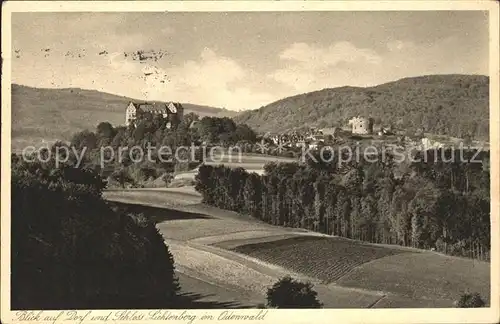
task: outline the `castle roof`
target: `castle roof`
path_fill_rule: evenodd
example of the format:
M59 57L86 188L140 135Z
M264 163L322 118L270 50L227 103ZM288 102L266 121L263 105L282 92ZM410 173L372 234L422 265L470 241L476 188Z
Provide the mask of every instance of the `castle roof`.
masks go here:
M157 103L155 102L151 103L145 102L130 102L135 108L144 112L156 112L158 111L165 112L172 109L168 108L172 106L177 110L181 109L183 108L181 104L182 103L171 102L164 104Z
M167 106L171 104L172 104L177 108L182 108L182 104L178 102L169 102L165 105Z
M325 135L333 135L340 130L339 128L335 127L331 127L329 128L325 128L321 129L322 133Z
M132 104L136 109L141 110L145 112L149 112L154 111L165 109L155 103L142 102L136 103L138 102L133 102L129 103Z
M170 111L173 113L177 113L180 109L183 109L182 105L180 103L176 102L170 102L166 104L165 103L165 107Z

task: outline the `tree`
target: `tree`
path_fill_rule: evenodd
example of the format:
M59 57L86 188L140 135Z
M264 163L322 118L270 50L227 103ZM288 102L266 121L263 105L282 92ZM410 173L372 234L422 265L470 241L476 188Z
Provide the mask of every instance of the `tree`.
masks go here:
M395 237L396 243L405 246L409 244L411 221L411 216L408 210L408 205L411 199L409 192L408 194L400 185L395 191L392 198L390 208L390 215L389 220L391 231Z
M126 168L122 168L120 169L115 171L111 174L111 178L119 183L122 187L123 188L125 188L125 184L134 182L133 178L131 177L127 169Z
M248 174L245 184L243 194L245 205L246 212L255 217L258 217L261 211L261 202L262 196L261 181L259 176L255 173Z
M336 204L334 209L335 215L334 231L333 234L335 235L339 235L344 237L348 237L350 224L349 222L349 218L351 211L352 206L347 192L343 187L339 187L337 193L337 199Z
M431 183L429 183L418 190L415 196L409 205L409 211L412 216L412 242L413 247L423 247L427 248L431 247L435 241L436 235L439 229L439 223L438 219L439 215L438 211L440 207L439 202L442 195L442 192Z
M218 124L218 120L216 117L212 117L206 116L201 119L198 125L198 130L201 140L206 142L209 143L214 143L218 140L218 136L220 132L220 128Z
M314 206L315 210L314 215L314 230L319 231L323 233L327 230L326 226L328 222L325 222L325 212L327 204L325 202L326 187L328 183L327 184L327 179L322 178L318 178L314 184L314 189L315 193L314 200Z
M195 176L195 190L200 193L201 193L203 198L203 202L209 204L214 204L215 200L214 199L214 192L215 186L213 177L214 167L206 165L202 165L198 168L198 172Z
M238 124L236 127L235 133L235 137L236 141L247 141L253 143L257 142L256 141L257 136L255 132L248 125L244 124Z
M394 183L392 178L383 178L379 183L377 187L378 200L377 203L377 209L379 217L379 223L377 227L380 229L382 243L393 243L393 236L391 232L391 222L394 222L391 218L391 207L392 197L394 189Z
M183 122L189 127L190 127L193 121L197 121L199 120L199 116L193 112L191 112L186 114L185 114L183 118Z
M236 211L240 211L245 206L245 202L243 199L243 195L244 189L248 174L243 168L237 167L239 168L229 169L229 173L227 190L228 190L230 204L224 208Z
M338 223L336 219L336 210L335 210L337 202L337 198L338 190L335 182L332 179L331 182L325 185L325 192L324 197L325 201L324 203L325 207L324 228L324 233L331 235L337 235L338 233L337 227L336 227Z
M461 295L459 299L455 303L457 308L477 308L484 307L487 305L481 297L479 293L466 293Z
M126 143L127 135L127 129L124 127L119 127L115 129L116 133L111 142L111 145L115 150L122 146Z
M96 128L96 135L100 138L112 139L115 135L115 131L112 125L108 122L102 122L98 124Z
M146 120L140 120L137 125L133 132L133 138L136 143L144 139L145 136L147 131L148 125L146 124L150 123Z
M86 130L79 132L74 135L71 140L71 146L75 147L78 151L87 150L92 150L97 147L98 140L96 134L87 130Z
M380 229L376 227L377 218L376 201L373 195L369 194L361 198L360 203L361 203L358 224L361 225L361 239L366 241L379 243L376 240L376 232Z
M312 289L312 283L304 283L294 280L289 276L285 276L268 289L267 294L267 305L271 307L280 308L321 308L322 306L321 302L317 299L317 292Z

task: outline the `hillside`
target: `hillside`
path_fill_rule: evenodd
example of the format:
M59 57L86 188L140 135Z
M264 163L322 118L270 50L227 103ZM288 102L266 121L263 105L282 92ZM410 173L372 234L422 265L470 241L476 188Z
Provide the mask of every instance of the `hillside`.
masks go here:
M42 141L51 142L58 139L69 139L71 135L78 131L86 129L94 129L99 122L108 121L114 125L124 124L124 112L128 102L135 99L114 95L93 90L86 90L77 88L57 89L44 89L12 84L12 146L15 150L27 145L40 145ZM231 116L235 114L231 111L212 107L183 103L186 113L193 112L201 116Z
M281 132L306 126L328 127L345 125L350 118L358 114L375 119L375 124L393 125L397 128L415 130L423 127L426 132L461 137L468 132L476 138L486 140L489 133L489 78L485 76L471 75L431 75L427 76L407 78L373 87L345 87L326 89L285 98L258 109L244 112L235 117L237 123L246 123L260 132Z

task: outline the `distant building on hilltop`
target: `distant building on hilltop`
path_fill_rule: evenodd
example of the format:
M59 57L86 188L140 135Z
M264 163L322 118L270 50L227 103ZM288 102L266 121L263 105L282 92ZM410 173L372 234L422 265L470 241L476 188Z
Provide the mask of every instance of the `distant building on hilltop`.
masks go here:
M156 115L160 115L168 120L167 125L168 128L179 124L183 117L184 110L183 106L179 103L170 102L164 105L165 106L153 103L138 103L130 102L126 109L125 116L125 125L128 126L135 123L136 120L146 113L150 113L154 116Z
M351 127L353 135L354 134L372 134L373 132L373 119L371 118L366 118L357 116L349 120L349 124Z

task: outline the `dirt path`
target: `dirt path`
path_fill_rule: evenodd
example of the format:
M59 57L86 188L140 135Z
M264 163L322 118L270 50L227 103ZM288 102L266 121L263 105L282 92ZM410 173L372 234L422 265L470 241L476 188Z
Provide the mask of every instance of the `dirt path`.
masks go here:
M181 289L180 294L186 308L194 309L199 308L207 309L214 308L253 308L265 302L265 297L260 295L252 295L240 290L233 289L212 283L206 279L191 273L176 271Z

